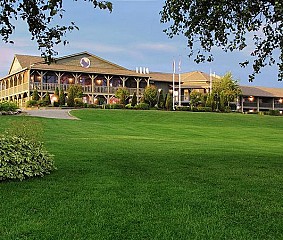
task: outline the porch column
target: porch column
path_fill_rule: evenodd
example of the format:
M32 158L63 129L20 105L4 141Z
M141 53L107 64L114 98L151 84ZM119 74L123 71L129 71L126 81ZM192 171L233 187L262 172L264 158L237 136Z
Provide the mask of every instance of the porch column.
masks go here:
M42 100L43 97L43 78L46 74L48 72L44 72L42 71L37 73L39 74L41 83L40 84L40 96Z
M24 73L20 73L22 74L19 76L21 76L20 89L21 93L24 89L23 90L24 82Z
M134 78L137 84L137 89L136 87L137 91L137 102L139 103L140 94L139 93L139 85L142 79L140 78Z
M257 97L257 112L259 112L260 108L260 103L259 105L260 101L259 103L259 97Z
M89 76L91 80L91 88L92 96L93 98L93 94L95 91L94 92L95 85L94 81L97 77L97 75L93 76L95 75L90 75L89 73Z
M150 85L150 79L148 78L149 79L145 80L147 83L148 88Z
M120 77L120 78L122 81L122 86L124 89L125 85L126 81L127 81L128 77Z
M27 86L28 84L27 89L27 97L29 101L30 99L30 91L31 81L30 76L31 74L29 69L27 72ZM23 103L23 93L22 96L21 100L22 98L22 105ZM24 80L23 78L23 82L24 84Z
M71 74L73 75L75 80L75 84L78 84L78 80L81 75L82 74L75 73L77 74Z
M61 87L61 79L64 74L64 73L59 72L54 74L57 76L57 83L60 91Z
M112 76L104 76L104 77L107 81L107 93L108 95L107 100L109 103L110 98L109 100L110 88L110 81L112 78Z
M276 99L272 98L272 110L275 110L275 100Z
M95 75L89 74L89 76L91 80L91 103L94 103L94 99L95 85L94 81L97 77L97 75L93 76Z
M12 94L11 93L11 78L12 77L8 78L8 95Z

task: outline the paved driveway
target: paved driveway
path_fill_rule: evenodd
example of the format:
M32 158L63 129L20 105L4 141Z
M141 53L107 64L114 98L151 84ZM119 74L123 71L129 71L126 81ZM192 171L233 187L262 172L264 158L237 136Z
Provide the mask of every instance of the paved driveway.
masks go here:
M48 118L65 119L77 120L79 119L75 117L70 114L70 109L34 109L32 110L23 110L23 112L24 112L31 116L41 117Z

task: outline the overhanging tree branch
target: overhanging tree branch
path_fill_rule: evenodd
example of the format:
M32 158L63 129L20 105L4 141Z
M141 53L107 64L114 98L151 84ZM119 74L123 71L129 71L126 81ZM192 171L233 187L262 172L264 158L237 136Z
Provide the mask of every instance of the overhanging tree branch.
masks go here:
M63 18L64 11L63 4L63 0L0 0L0 35L5 43L12 43L14 42L10 39L15 30L15 26L12 20L17 20L21 19L27 23L29 32L31 33L31 39L36 41L39 49L47 61L51 61L52 57L58 53L53 50L54 46L62 42L65 46L68 42L65 38L66 33L78 28L74 22L72 22L67 26L52 23L56 17ZM112 3L107 1L87 0L82 0L85 2L90 2L94 8L105 9L112 11ZM73 0L77 2L79 0Z
M211 51L214 46L222 48L225 52L230 51L232 52L236 50L243 51L249 44L247 41L247 34L251 33L255 35L253 39L254 49L251 53L251 57L253 60L253 73L249 76L249 80L253 81L256 74L260 73L260 70L267 65L272 65L276 63L278 67L278 80L283 80L283 65L282 61L283 51L283 1L245 0L233 0L229 1L223 0L214 1L204 0L189 0L185 1L179 0L167 0L161 12L161 22L171 24L164 32L171 38L179 34L183 34L187 39L189 51L189 56L193 56L196 63L214 60ZM247 60L239 65L243 66L248 65L250 61ZM195 47L203 49L195 52ZM280 52L279 58L275 55ZM199 40L196 44L196 39Z

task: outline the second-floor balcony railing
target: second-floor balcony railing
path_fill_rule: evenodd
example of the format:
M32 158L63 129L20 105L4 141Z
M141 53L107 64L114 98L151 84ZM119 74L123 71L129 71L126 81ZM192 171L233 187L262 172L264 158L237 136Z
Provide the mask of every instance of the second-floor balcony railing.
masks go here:
M119 87L102 86L82 85L82 87L83 93L90 94L115 94L119 88ZM47 91L54 92L57 86L59 88L57 89L62 89L66 92L72 84L60 84L60 85L56 83L42 83L44 84L38 83L31 83L30 85L30 89L36 89L39 91ZM143 90L145 89L139 88L139 93L137 93L137 88L127 88L131 96L135 91L137 94L141 94L145 91Z
M244 102L243 105L244 108L251 108L268 109L283 109L283 103L275 103L273 104L272 102L266 103L248 102Z

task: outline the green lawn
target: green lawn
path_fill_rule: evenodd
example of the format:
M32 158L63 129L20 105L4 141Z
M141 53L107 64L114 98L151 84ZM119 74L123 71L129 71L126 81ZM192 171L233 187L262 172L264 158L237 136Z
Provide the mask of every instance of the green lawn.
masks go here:
M44 125L44 142L48 150L55 155L55 162L58 170L43 178L38 178L20 182L0 182L0 239L149 239L283 239L283 117L234 114L144 111L102 110L72 111L80 120L37 119ZM9 122L15 119L21 121L22 117L2 116L0 120L0 131L4 131Z

